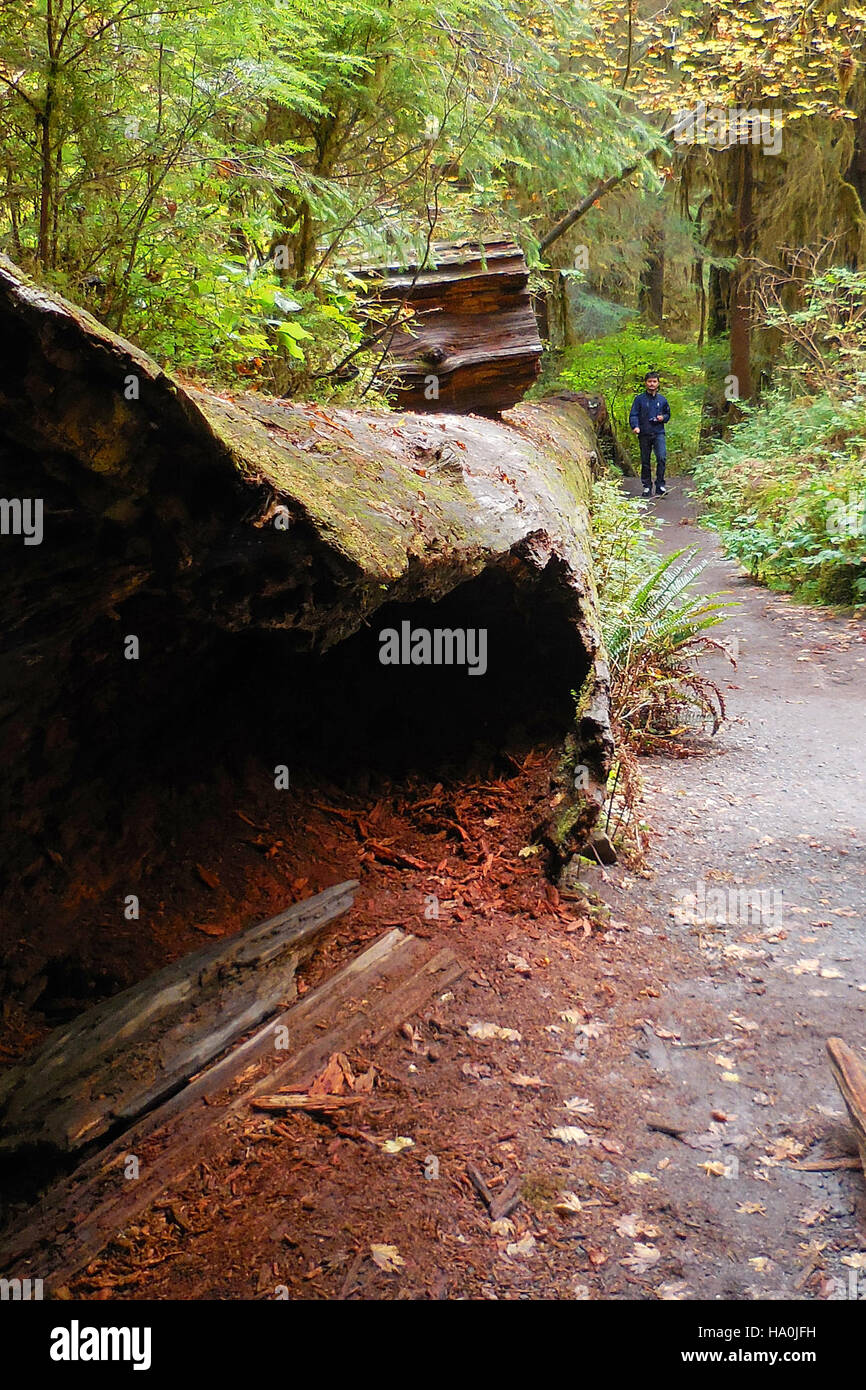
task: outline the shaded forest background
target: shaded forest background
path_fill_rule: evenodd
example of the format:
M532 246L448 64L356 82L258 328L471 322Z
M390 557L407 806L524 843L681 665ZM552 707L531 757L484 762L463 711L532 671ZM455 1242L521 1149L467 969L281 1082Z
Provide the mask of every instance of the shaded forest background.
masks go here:
M430 264L438 243L510 235L524 248L553 349L543 380L605 392L625 450L635 447L621 421L646 368L659 367L674 410L671 451L680 468L692 465L729 546L764 579L840 602L866 598L862 482L866 299L866 7L855 3L615 3L611 0L340 0L326 7L309 0L210 0L179 5L151 0L20 0L0 6L0 245L18 264L187 377L296 398L386 404L389 390L386 350L395 310L370 304L363 267ZM761 111L771 117L774 143L757 143L754 121L722 140L683 137L682 112L709 107Z

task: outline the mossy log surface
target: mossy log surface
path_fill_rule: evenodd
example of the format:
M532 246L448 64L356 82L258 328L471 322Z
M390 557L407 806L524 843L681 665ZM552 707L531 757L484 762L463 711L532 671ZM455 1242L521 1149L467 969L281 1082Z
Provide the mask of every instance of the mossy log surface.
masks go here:
M71 304L33 285L7 260L0 258L0 463L3 498L43 499L45 533L37 546L11 534L0 536L5 618L0 670L0 752L4 768L2 814L15 817L3 846L6 865L37 866L50 843L64 853L64 831L83 781L97 774L89 750L97 733L99 776L110 779L114 748L182 709L186 677L219 638L259 628L282 633L289 661L299 653L316 658L359 631L386 605L437 602L490 571L505 602L562 624L565 666L582 711L542 829L551 845L583 831L594 817L611 752L604 664L588 540L588 500L596 448L592 422L581 406L557 400L516 407L499 422L477 417L324 409L248 394L233 398L173 380L154 361ZM123 660L128 634L139 637L142 660ZM575 788L571 769L573 761L587 766L589 785Z

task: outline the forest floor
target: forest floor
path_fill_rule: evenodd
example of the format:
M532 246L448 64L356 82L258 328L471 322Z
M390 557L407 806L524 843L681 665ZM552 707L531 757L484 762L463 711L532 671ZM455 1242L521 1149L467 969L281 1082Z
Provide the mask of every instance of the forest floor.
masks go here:
M536 750L499 777L401 788L399 795L317 793L318 806L297 804L291 846L272 823L220 858L213 824L202 818L199 845L182 845L186 865L204 857L216 883L243 895L238 856L276 863L298 897L352 875L362 878L355 909L332 932L305 975L308 988L387 927L398 925L452 947L467 965L461 981L370 1057L350 1054L354 1071L374 1065L377 1084L343 1135L327 1116L252 1114L232 1154L196 1168L70 1284L72 1295L87 1298L645 1298L798 1299L866 1296L866 1187L823 1047L829 1035L866 1047L866 724L866 623L797 605L749 582L695 523L686 485L676 479L663 502L665 549L696 543L710 560L701 584L736 601L723 635L738 642L737 669L720 657L709 663L728 704L729 719L715 738L694 736L687 757L645 757L646 865L593 870L591 886L611 909L608 918L546 884L535 856L522 856L547 779L548 757ZM493 1224L466 1172L474 1165L495 1196L518 1174L523 1199L504 1223ZM701 921L700 893L712 918L724 892L724 923ZM739 901L740 888L765 894L758 912ZM518 1036L484 1038L476 1023L496 1024ZM425 919L431 893L439 900L439 918ZM172 954L191 945L174 935Z

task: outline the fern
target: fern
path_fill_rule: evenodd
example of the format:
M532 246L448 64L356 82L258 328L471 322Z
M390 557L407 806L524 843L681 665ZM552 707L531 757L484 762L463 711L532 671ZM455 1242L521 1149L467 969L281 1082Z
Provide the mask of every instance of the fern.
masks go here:
M704 724L716 732L724 716L724 701L718 686L698 669L701 656L724 647L706 634L724 620L728 606L716 596L696 593L694 585L706 566L693 546L660 559L651 544L652 529L644 505L625 498L612 479L596 483L593 498L593 545L597 566L603 637L610 664L613 716L619 740L644 745L682 732L683 724Z
M616 667L629 655L641 650L665 647L674 649L723 620L722 611L726 605L712 602L702 595L690 595L684 603L678 605L678 600L693 584L705 567L705 562L695 563L696 548L680 550L665 558L635 593L623 612L618 613L615 622L604 630L605 644L612 666Z

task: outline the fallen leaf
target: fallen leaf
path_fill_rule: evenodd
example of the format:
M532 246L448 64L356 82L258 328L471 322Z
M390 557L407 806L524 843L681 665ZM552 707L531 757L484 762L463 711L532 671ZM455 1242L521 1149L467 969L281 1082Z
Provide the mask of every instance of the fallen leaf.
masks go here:
M535 1251L537 1242L531 1233L527 1233L517 1242L511 1243L506 1246L506 1254L510 1257L526 1257L530 1255Z
M564 1144L574 1144L580 1146L584 1146L590 1143L590 1137L583 1129L573 1126L561 1126L551 1130L549 1137Z
M414 1140L406 1136L398 1136L393 1139L385 1140L380 1142L379 1146L382 1152L388 1154L397 1154L401 1152L406 1148L414 1146Z
M655 1291L657 1297L664 1301L680 1301L684 1299L689 1290L685 1281L676 1281L660 1285Z
M730 1171L724 1162L717 1160L709 1160L698 1165L705 1170L708 1175L722 1177L726 1177Z
M386 1272L396 1272L398 1268L404 1265L406 1261L400 1256L396 1246L383 1244L371 1244L370 1249L373 1260L377 1267Z
M568 1099L564 1102L565 1109L572 1113L586 1115L590 1115L594 1113L595 1108L594 1104L584 1097L575 1096Z
M660 1259L661 1253L657 1247L651 1244L636 1242L633 1253L621 1259L620 1263L624 1266L631 1269L633 1273L640 1275L646 1273L648 1269Z
M578 1032L591 1039L596 1039L603 1035L606 1028L606 1024L592 1021L588 1023L578 1025Z
M495 1039L511 1042L518 1043L522 1040L521 1034L516 1030L501 1027L493 1023L487 1022L472 1021L467 1026L468 1035L477 1041L489 1041Z

